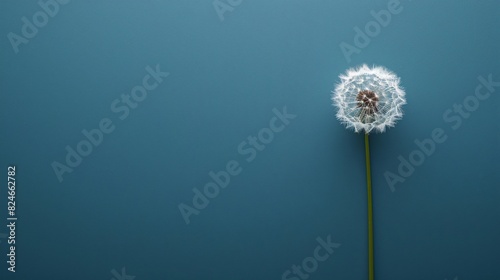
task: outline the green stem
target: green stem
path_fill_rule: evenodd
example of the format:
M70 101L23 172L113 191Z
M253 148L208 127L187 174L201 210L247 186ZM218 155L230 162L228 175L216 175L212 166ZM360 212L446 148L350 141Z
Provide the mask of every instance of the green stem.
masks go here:
M373 226L373 209L372 194L371 173L370 158L369 139L369 135L365 133L365 147L366 169L367 186L368 206L368 260L369 280L374 280L374 247Z

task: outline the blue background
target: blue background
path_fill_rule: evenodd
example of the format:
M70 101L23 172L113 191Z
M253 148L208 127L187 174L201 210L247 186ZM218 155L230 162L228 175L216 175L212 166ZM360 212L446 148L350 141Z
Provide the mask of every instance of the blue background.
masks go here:
M363 135L348 131L336 120L330 93L342 72L361 63L384 65L399 75L408 97L403 120L385 133L371 136L375 233L375 273L377 279L500 279L500 87L454 131L441 115L474 93L480 75L500 81L500 1L401 1L402 11L348 63L339 46L342 41L353 45L355 25L362 28L373 19L369 11L387 9L387 1L317 0L244 1L220 20L211 1L110 0L73 1L61 6L59 12L15 53L6 35L10 32L21 34L22 17L30 18L41 9L36 1L0 1L0 78L1 178L6 182L6 166L17 165L17 273L6 272L7 239L0 239L1 279L113 279L112 270L121 271L122 267L137 280L156 279L281 279L284 272L311 255L319 237L342 244L308 279L367 279L367 240L365 166ZM72 147L85 138L80 131L96 128L102 118L110 118L117 127L60 183L50 164L55 161L64 163L67 144ZM223 170L230 159L240 162L242 170L187 226L178 209L180 202L192 206L193 188L201 189L211 180L207 173ZM400 155L406 158L416 147L414 140L429 138L434 128L442 128L449 138L392 192L383 174L387 171L397 173ZM123 121L109 109L112 101L139 85L147 73L144 67L157 65L170 75ZM274 109L284 108L296 117L249 163L237 150L239 144L269 125ZM7 184L1 183L1 233L6 233Z

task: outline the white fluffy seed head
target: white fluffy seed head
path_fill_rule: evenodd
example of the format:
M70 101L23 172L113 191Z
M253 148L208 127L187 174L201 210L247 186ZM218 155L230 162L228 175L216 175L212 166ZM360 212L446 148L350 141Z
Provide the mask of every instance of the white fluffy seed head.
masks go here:
M366 65L359 66L361 67L348 69L345 74L339 76L341 82L336 85L332 96L333 104L338 110L336 117L348 128L353 128L355 132L360 132L364 130L365 133L376 132L384 132L387 127L393 127L397 121L403 117L402 107L406 102L404 90L399 85L400 79L392 72L380 66L375 66L371 68ZM376 108L373 108L373 99L366 99L366 91L375 93L377 99L376 104ZM359 97L364 97L365 103L361 102Z

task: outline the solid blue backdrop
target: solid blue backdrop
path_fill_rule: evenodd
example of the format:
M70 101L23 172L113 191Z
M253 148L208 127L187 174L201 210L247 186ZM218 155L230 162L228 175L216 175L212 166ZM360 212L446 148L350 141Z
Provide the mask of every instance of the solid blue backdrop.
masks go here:
M384 280L500 279L500 121L500 87L496 84L488 98L474 98L479 76L500 82L500 1L401 1L386 26L369 26L375 12L388 9L389 0L244 1L130 1L40 1L3 1L0 5L0 85L1 171L0 279L138 279L367 279L367 250L366 191L363 135L346 130L336 119L330 97L339 74L359 64L382 65L398 74L408 96L403 119L385 133L371 136L375 232L375 277ZM16 164L16 273L7 272L7 165ZM429 138L437 127L448 137L405 178L398 170L401 157L407 160L418 147L414 141ZM66 163L67 146L74 150L86 137L81 131L99 128L101 120L115 128L94 145L81 160L72 157L74 168ZM236 173L223 189L209 184L211 198L195 198L195 192L214 180L209 173L228 169ZM357 49L346 58L340 46L343 42ZM285 108L294 118L272 121ZM387 182L387 172L401 177L398 182ZM126 101L133 88L140 102ZM153 77L146 67L169 73ZM460 114L454 103L474 109ZM362 40L355 27L363 31L373 35ZM142 93L143 77L152 89ZM189 212L188 225L178 206ZM58 179L54 166L66 172Z

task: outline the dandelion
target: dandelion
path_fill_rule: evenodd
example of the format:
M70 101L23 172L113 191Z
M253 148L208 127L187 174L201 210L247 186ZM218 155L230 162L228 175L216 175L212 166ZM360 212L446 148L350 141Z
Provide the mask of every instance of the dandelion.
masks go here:
M393 127L397 120L401 119L403 115L401 107L406 104L405 93L403 89L399 86L400 79L392 72L382 67L377 67L369 68L366 64L354 69L347 70L345 74L339 76L341 82L335 86L332 99L334 104L338 110L336 116L348 128L353 128L355 132L360 132L364 130L367 186L368 222L368 270L369 280L374 280L374 250L373 227L373 210L371 176L370 154L369 143L369 133L373 131L378 132L384 132L387 127Z
M366 65L362 65L361 67L347 70L345 74L339 76L341 82L336 85L332 98L334 105L338 108L337 117L348 128L352 128L357 132L363 131L368 134L373 131L380 132L384 132L387 127L392 127L403 115L401 107L406 103L404 90L399 85L400 79L392 72L382 67L376 67L370 68Z

